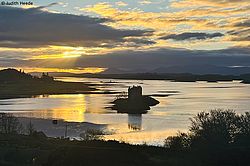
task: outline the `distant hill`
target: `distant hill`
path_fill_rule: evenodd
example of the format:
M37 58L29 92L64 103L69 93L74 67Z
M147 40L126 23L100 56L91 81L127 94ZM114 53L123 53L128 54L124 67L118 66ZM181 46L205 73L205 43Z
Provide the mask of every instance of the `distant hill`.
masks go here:
M33 76L30 74L26 73L23 71L17 71L19 70L9 68L9 69L0 70L0 81L3 83L10 83L31 82L38 82L42 81L43 82L53 81L55 79L47 74L43 73L42 74L40 77L34 76Z
M223 66L207 65L196 65L194 66L174 66L160 67L153 70L149 73L183 73L202 74L213 74L230 75L238 75L250 73L250 67L227 67Z
M124 70L116 68L107 68L109 69L102 71L104 72L97 73L100 74L118 74L133 73L137 71ZM54 77L71 77L79 75L90 74L92 73L78 73L62 72L49 72L49 76L50 75ZM29 74L33 75L31 76L36 76L40 77L42 74L42 72L30 72Z
M250 82L250 74L234 75L230 75L210 74L199 74L181 73L130 73L126 74L80 74L73 76L76 77L94 78L111 79L122 79L141 80L166 80L180 82L186 82L205 81L210 82L227 81L231 81L236 80L249 84Z
M73 76L74 74L75 73L65 72L48 72L49 75L55 77L62 77ZM42 76L42 72L32 72L28 73L31 74L33 76L41 77Z
M188 73L196 75L205 75L209 74L224 75L233 75L237 76L250 73L250 67L229 67L225 66L207 65L196 65L192 66L188 65L182 65L180 66L167 66L157 67L154 69L127 69L113 68L109 68L103 72L97 73L95 74L142 74L146 73L159 74L177 74ZM79 73L59 72L49 72L49 75L56 77L74 77L74 76L78 77L88 75L93 75L90 73ZM36 76L40 76L43 74L40 72L32 72L31 75Z
M126 69L112 68L108 68L108 69L98 74L121 74L136 73L143 73L146 71L144 70L140 69L142 70L136 69L128 69L124 70Z
M174 66L165 66L157 67L154 69L129 69L125 70L125 69L114 68L110 68L98 74L125 74L151 73L157 73L161 74L172 73L172 74L177 73L183 73L198 74L202 74L202 75L206 74L210 74L229 75L239 75L246 74L250 73L250 67L230 67L226 66L206 65L179 65L181 66L176 65Z
M3 69L5 70L0 70L0 81L3 82L10 82L23 81L32 80L33 78L34 77L21 71L19 71L15 69Z

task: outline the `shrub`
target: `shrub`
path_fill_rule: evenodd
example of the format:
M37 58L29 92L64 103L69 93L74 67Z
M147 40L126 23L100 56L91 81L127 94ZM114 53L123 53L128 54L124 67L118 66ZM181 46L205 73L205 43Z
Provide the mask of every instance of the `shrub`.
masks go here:
M234 139L239 132L239 125L240 117L234 111L230 110L212 110L208 113L204 112L198 113L198 115L191 119L191 124L190 131L191 133L197 141L201 141L201 143L217 145L229 144L235 141Z
M105 134L103 130L95 129L88 129L83 133L79 135L84 139L82 140L88 140L86 141L91 140L98 140L102 139L104 134Z
M187 148L191 147L190 146L190 142L191 140L189 135L185 133L178 133L177 136L171 136L166 139L164 143L164 146L173 150L181 150Z
M165 147L173 149L178 150L195 147L196 148L216 148L221 147L221 148L233 145L242 146L250 145L250 112L241 115L237 114L232 110L224 110L219 109L215 110L211 110L210 112L204 112L198 113L195 117L191 119L191 124L188 135L184 133L180 133L176 136L168 137L165 141Z

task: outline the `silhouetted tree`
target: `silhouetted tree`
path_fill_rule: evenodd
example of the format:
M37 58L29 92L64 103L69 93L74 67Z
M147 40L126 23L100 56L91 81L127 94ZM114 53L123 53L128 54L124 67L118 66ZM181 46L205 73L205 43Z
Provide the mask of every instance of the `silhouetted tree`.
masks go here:
M239 118L238 129L239 127L239 132L236 138L235 138L237 143L239 144L250 145L250 140L249 142L250 138L250 112L246 112L246 113L240 116Z
M36 131L34 127L34 126L31 121L27 124L26 128L27 132L28 135L32 136Z
M10 114L2 113L0 113L0 133L9 134L20 134L22 131L22 126L21 124L17 118Z
M212 110L208 113L204 112L198 113L198 115L191 119L191 124L190 131L194 138L192 139L196 139L196 142L201 142L199 143L205 144L222 145L232 143L239 132L238 124L240 119L238 115L232 110L222 110L218 109L220 110Z
M250 112L241 115L237 114L232 110L224 110L218 109L216 110L212 110L209 112L204 112L198 113L195 117L191 119L191 125L188 134L182 133L177 134L177 136L173 136L169 137L165 140L165 146L172 149L178 150L195 147L196 148L210 148L230 146L234 146L239 145L241 146L250 145Z

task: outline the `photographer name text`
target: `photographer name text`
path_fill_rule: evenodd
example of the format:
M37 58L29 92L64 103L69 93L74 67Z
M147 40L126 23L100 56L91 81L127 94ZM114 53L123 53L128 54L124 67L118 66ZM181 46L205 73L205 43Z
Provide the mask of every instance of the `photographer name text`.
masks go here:
M25 5L34 5L34 3L30 1L0 1L0 5L5 6L10 6Z

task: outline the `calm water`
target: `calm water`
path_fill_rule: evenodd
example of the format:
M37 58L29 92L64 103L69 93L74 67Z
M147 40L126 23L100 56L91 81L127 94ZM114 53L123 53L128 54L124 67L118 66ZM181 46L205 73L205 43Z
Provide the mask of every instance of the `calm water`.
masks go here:
M168 97L154 97L160 101L160 104L152 108L147 114L141 115L136 115L118 114L114 111L104 108L110 105L109 103L115 99L116 95L112 94L101 94L59 95L41 96L34 98L26 98L16 99L0 100L0 111L13 113L18 116L27 117L47 119L61 119L70 122L88 122L98 124L106 124L109 131L113 131L115 133L106 137L109 139L115 139L133 143L162 144L163 140L169 135L173 135L178 131L186 131L190 123L189 119L199 112L217 108L228 109L235 109L239 114L249 110L250 106L250 85L242 84L238 82L230 82L208 83L204 82L188 83L172 82L168 81L146 80L139 81L131 80L122 80L114 79L110 80L100 79L78 78L57 78L66 81L76 81L97 83L99 88L103 90L111 90L119 92L127 91L128 86L137 85L142 85L144 95L159 94L168 94Z

